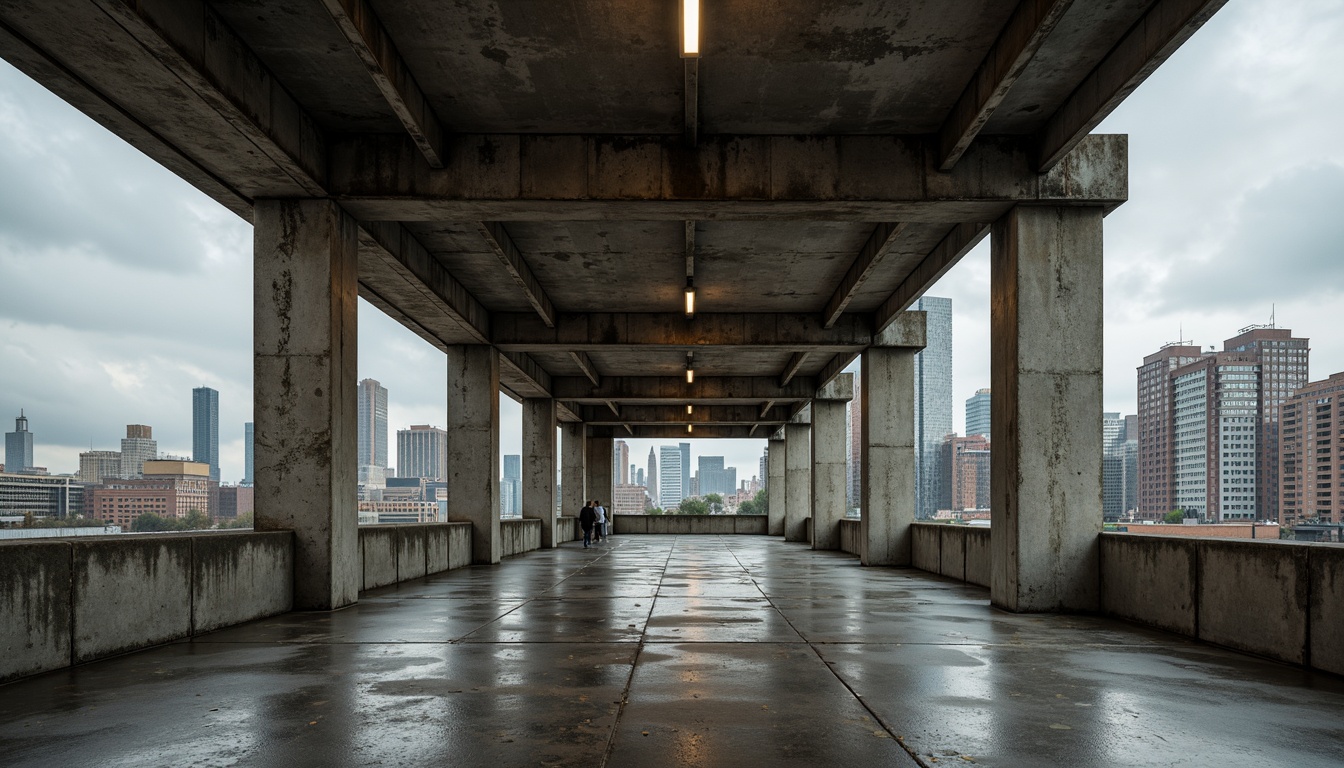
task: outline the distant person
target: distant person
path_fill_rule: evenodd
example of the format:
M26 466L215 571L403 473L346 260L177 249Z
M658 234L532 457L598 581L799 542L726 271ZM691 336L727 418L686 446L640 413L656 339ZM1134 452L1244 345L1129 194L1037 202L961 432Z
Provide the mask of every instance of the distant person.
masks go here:
M593 503L596 517L595 530L596 540L600 542L604 540L606 536L606 510L601 504L600 500L594 500Z
M580 526L583 532L583 542L584 548L588 548L592 541L592 536L595 523L597 518L595 509L592 502L585 502L585 506L580 510L578 518Z

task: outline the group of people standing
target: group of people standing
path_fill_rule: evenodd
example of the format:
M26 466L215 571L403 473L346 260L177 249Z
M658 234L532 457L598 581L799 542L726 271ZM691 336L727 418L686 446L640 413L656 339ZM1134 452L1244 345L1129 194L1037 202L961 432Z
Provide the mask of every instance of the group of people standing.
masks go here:
M593 543L603 541L607 536L606 530L607 514L599 499L585 502L584 507L580 510L578 518L580 526L583 532L583 544L586 549Z

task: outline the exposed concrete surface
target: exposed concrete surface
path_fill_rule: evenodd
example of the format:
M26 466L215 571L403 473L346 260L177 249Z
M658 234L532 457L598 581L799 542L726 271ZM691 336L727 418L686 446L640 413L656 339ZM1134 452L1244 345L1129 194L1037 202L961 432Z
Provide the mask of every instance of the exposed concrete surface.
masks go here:
M992 588L995 604L1016 611L1096 610L1099 604L1097 539L1101 529L1102 453L1097 424L1102 409L1102 208L1015 207L993 226L991 267L992 477L993 561Z
M1311 665L1344 676L1344 547L1312 548L1310 558L1310 643Z
M585 487L588 499L601 501L610 517L614 508L613 477L613 450L614 440L611 436L611 428L589 427L589 434L586 440L585 477ZM571 512L576 516L583 505Z
M221 533L191 537L192 551L192 633L197 634L289 611L293 608L294 580L293 533L288 531Z
M939 527L940 547L939 574L965 582L966 566L966 533L968 529L963 526L943 525Z
M1191 636L1197 633L1198 541L1192 538L1127 534L1125 536L1103 535L1100 544L1102 597L1100 606L1105 613L1137 621Z
M810 425L789 424L784 427L785 437L785 514L784 537L787 542L808 542L809 538L804 521L809 518L811 505L811 486Z
M524 518L534 518L541 521L541 547L548 549L556 546L557 458L557 406L554 400L547 398L528 398L523 401L521 473L521 511Z
M1197 621L1199 639L1303 664L1307 658L1308 591L1309 587L1308 547L1276 542L1201 541L1199 547Z
M542 521L534 519L512 519L501 521L501 557L510 557L539 549L541 545L541 537Z
M494 348L482 345L451 346L447 351L448 384L447 413L448 467L447 510L448 522L472 522L472 562L480 564L498 563L501 556L499 519L500 501L499 474L499 399L500 355Z
M398 579L398 534L395 525L364 525L359 527L358 531L363 570L362 591L396 583Z
M576 518L586 501L586 428L583 423L567 422L560 425L561 435L560 492L562 496L562 514Z
M767 492L768 536L784 536L785 512L787 498L786 481L786 442L782 439L777 440L772 437L768 442L767 465Z
M840 536L840 550L849 554L860 555L861 551L861 524L859 520L853 519L843 519L839 522Z
M912 563L913 567L935 574L941 574L941 535L939 531L940 526L932 524L913 524L911 528L912 550Z
M966 532L966 550L965 554L966 562L966 575L965 580L969 583L988 588L991 582L992 569L991 564L991 533L989 528L968 526Z
M397 540L396 571L397 581L400 582L422 577L427 574L427 525L397 525Z
M815 550L840 550L839 521L846 515L847 487L847 460L849 449L847 435L847 399L815 399L811 406L812 471L811 484L812 496L810 513L813 523L811 542ZM844 382L852 394L852 374L843 374L835 383Z
M992 766L1113 765L1337 766L1344 758L1336 714L1344 707L1344 682L1106 618L1010 614L990 607L987 591L906 569L864 568L850 555L812 551L764 537L642 537L619 538L593 551L571 544L493 566L472 567L366 593L358 604L340 612L291 613L69 671L60 671L0 687L0 738L7 765L158 764L416 764L593 766L608 765L854 766L959 764Z
M860 557L864 565L910 565L912 561L912 525L915 519L915 462L913 385L914 381L914 350L872 347L863 353L861 371L861 503ZM920 336L923 332L923 312L918 317L902 322L902 328L918 321Z
M73 659L77 663L157 644L188 636L191 630L191 537L152 536L148 537L108 537L72 541Z
M0 682L15 678L71 665L71 633L72 611L71 597L72 555L70 542L9 541L0 544Z
M615 534L734 535L767 535L767 517L763 515L621 515L616 518Z
M267 491L256 495L256 530L292 530L295 535L295 606L302 609L333 609L355 602L361 584L357 533L357 406L355 392L357 376L357 245L355 223L329 200L257 200L254 213L254 393L256 486Z

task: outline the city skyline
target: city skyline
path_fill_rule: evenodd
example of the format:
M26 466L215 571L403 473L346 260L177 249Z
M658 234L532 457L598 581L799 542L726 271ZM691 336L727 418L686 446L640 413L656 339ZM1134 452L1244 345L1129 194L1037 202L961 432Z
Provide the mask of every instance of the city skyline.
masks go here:
M153 424L164 454L191 455L190 409L182 393L202 384L220 391L222 478L235 482L243 477L244 423L251 421L251 312L251 243L251 228L5 64L0 64L0 172L7 180L0 209L0 264L9 278L0 289L0 364L9 379L0 397L0 415L10 421L24 407L36 433L34 463L56 472L76 472L80 450L114 450L126 423ZM1130 134L1130 201L1107 217L1104 411L1133 412L1135 360L1168 340L1224 338L1227 329L1266 321L1276 304L1279 322L1313 339L1312 381L1344 369L1344 336L1334 337L1330 308L1344 289L1334 245L1344 236L1344 150L1333 137L1344 111L1344 9L1290 7L1261 0L1228 5L1096 129ZM376 377L393 391L389 424L444 423L444 355L360 300L360 375ZM954 403L989 384L988 242L984 242L929 291L954 300ZM503 397L501 454L521 452L520 408ZM748 475L762 442L732 448L724 440L708 448ZM156 299L117 307L119 323L108 327L109 287L131 287ZM954 408L954 430L963 434L962 408Z

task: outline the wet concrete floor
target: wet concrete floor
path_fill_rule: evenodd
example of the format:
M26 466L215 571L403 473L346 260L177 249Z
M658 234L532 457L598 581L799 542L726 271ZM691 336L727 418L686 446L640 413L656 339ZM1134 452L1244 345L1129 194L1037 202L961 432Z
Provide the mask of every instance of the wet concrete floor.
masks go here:
M575 544L366 593L357 606L333 614L290 614L0 687L0 765L103 766L712 766L1344 766L1344 681L1101 618L1009 614L989 607L987 591L910 570L861 568L854 558L762 537L629 536L586 550Z

